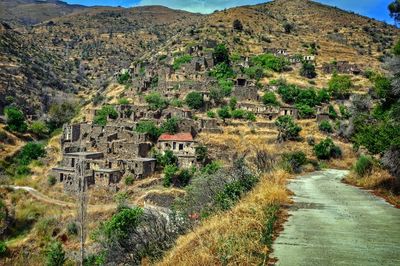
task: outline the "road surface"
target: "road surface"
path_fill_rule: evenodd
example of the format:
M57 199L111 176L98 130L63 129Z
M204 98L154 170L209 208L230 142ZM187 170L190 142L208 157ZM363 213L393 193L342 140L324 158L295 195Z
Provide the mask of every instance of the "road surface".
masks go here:
M290 217L284 225L284 230L274 242L272 256L278 259L276 265L288 266L313 265L361 265L365 266L374 265L400 265L400 210L393 207L381 199L364 190L342 183L341 180L348 172L336 170L326 170L328 171L317 172L300 177L290 182L289 189L294 192L294 203L289 211Z

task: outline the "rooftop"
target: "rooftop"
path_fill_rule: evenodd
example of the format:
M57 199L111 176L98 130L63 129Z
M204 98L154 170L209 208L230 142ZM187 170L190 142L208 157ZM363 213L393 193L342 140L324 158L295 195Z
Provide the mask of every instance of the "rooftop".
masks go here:
M192 137L191 133L178 133L173 135L171 134L165 134L167 133L163 134L159 137L158 141L184 141L189 142L194 141L193 136Z

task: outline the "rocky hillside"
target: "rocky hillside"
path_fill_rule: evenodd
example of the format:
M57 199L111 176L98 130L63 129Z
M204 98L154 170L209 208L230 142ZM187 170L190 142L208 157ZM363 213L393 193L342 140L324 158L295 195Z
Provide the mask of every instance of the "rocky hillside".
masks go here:
M60 99L66 99L65 93L70 93L74 91L74 86L67 80L75 78L70 70L70 65L55 54L47 51L33 42L28 41L26 37L20 33L15 31L7 24L4 23L0 25L0 96L0 112L7 105L13 103L23 108L25 113L32 115L36 114L39 115L46 112L51 102Z
M57 0L2 0L0 3L0 18L6 21L11 24L16 25L31 25L39 23L43 21L62 16L72 13L81 11L87 8L87 7L79 5L70 5L65 2Z

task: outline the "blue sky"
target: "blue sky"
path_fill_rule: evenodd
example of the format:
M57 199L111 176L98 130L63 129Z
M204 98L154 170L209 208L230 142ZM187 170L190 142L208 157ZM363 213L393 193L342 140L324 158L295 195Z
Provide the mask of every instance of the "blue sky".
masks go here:
M162 5L177 9L181 9L193 12L208 13L218 9L219 10L240 5L255 4L265 2L261 0L171 0L167 1L163 0L63 0L69 3L88 5L88 6L97 5L120 6L129 7L141 5ZM388 4L394 0L391 0L347 0L315 0L318 2L324 3L332 6L336 6L343 9L356 12L356 13L370 17L393 24L393 20L389 16L387 8Z

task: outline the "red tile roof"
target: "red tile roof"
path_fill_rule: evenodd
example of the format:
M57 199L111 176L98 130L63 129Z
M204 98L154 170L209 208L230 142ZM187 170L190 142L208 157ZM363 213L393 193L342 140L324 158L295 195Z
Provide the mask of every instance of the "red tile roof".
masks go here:
M174 135L164 133L159 137L158 141L193 141L193 137L192 137L191 133L178 133Z

